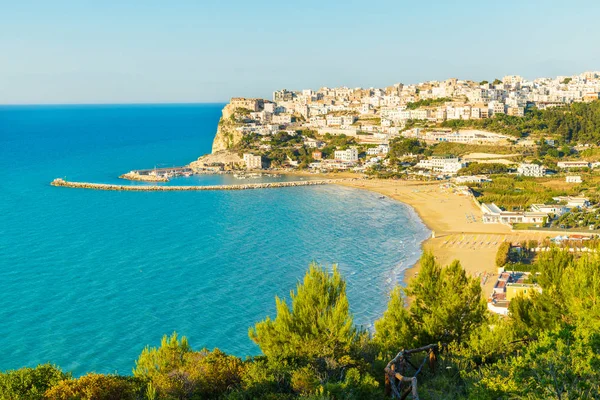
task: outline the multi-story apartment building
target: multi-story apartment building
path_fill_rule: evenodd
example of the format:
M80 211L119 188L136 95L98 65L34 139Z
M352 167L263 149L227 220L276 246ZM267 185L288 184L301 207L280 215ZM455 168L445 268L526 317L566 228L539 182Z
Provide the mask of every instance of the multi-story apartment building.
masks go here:
M261 169L262 167L262 159L260 155L254 155L250 153L247 153L243 154L243 161L245 162L246 168L247 169L251 170L256 169Z
M334 156L335 160L339 161L350 162L357 162L358 160L358 151L355 147L344 150L337 150L334 152Z

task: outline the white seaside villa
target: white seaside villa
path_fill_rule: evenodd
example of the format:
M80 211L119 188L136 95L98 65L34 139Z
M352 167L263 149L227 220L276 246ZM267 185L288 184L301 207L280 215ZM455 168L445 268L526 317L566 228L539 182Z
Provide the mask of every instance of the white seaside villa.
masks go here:
M548 213L531 211L532 212L511 212L502 210L493 203L482 203L481 206L483 223L499 223L507 225L511 225L515 223L530 223L543 224L548 217Z
M426 160L421 160L414 166L417 168L425 169L444 174L451 175L455 175L459 170L467 165L467 163L460 160L460 158L451 156L433 156Z

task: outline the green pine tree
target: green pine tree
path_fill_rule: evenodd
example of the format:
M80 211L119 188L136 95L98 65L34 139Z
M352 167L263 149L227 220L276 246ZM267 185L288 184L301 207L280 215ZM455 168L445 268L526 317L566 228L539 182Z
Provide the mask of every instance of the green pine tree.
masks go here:
M418 276L409 283L406 293L413 298L409 311L413 321L418 344L426 344L438 342L460 341L483 321L486 309L485 304L481 296L481 289L478 279L468 277L458 261L454 261L448 266L444 268L438 265L431 253L425 253L421 259L421 269Z
M397 285L391 292L388 304L387 309L381 318L374 323L375 331L373 340L381 352L388 357L402 349L410 349L415 343L411 315L405 307L404 300L402 296L402 289Z
M291 291L291 307L283 300L276 296L276 308L277 316L273 320L268 317L249 330L249 337L258 344L264 354L270 358L299 358L310 359L318 357L330 358L337 360L348 354L357 336L349 309L348 300L346 294L346 284L336 267L329 273L322 267L312 263L302 283L298 284L295 292Z

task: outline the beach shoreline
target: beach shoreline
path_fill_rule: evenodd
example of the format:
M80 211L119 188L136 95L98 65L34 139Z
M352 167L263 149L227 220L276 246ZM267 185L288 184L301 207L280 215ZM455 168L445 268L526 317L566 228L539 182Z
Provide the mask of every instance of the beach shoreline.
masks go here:
M549 236L552 232L524 231L513 231L510 227L499 224L484 224L481 220L481 212L472 197L457 192L443 183L433 182L369 179L339 181L334 184L375 192L400 202L412 208L421 220L432 232L432 236L421 243L421 252L431 251L441 265L447 265L457 259L469 275L480 278L484 297L491 293L497 273L495 261L497 251L501 243L505 241L514 242L533 239L541 240ZM406 285L419 271L420 266L418 262L404 271L403 284Z
M377 193L399 202L411 208L419 219L431 232L431 236L420 244L421 253L431 251L441 265L447 265L457 259L469 275L481 278L482 289L485 296L492 291L497 271L495 263L496 253L502 242L520 242L534 239L540 241L555 233L547 231L513 231L510 227L499 224L484 224L481 220L481 212L472 196L461 193L446 182L414 181L366 178L350 172L322 173L316 174L304 171L284 171L282 175L316 178L312 180L302 180L295 182L285 182L207 186L132 186L68 182L58 179L52 182L52 186L106 190L132 191L235 190L269 188L326 184L333 184ZM419 261L403 271L402 281L405 286L420 271Z

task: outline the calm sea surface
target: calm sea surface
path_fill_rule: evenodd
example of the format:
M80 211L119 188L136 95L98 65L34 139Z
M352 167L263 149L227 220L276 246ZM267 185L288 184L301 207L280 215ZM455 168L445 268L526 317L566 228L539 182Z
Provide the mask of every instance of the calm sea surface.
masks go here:
M183 165L210 151L222 105L120 106L0 107L0 371L50 361L77 375L91 371L129 374L144 345L158 345L163 334L175 331L188 337L195 348L216 347L242 357L260 353L247 336L248 327L268 315L274 316L275 295L287 297L313 260L328 266L337 262L348 283L349 300L357 324L369 327L384 311L388 290L402 278L402 271L420 256L420 243L429 233L412 210L403 205L368 192L333 186L306 187L232 192L183 192L149 193L89 191L50 187L49 182L56 177L106 183L122 182L117 176L132 169ZM235 182L231 177L206 176L174 180L173 184L215 184Z

